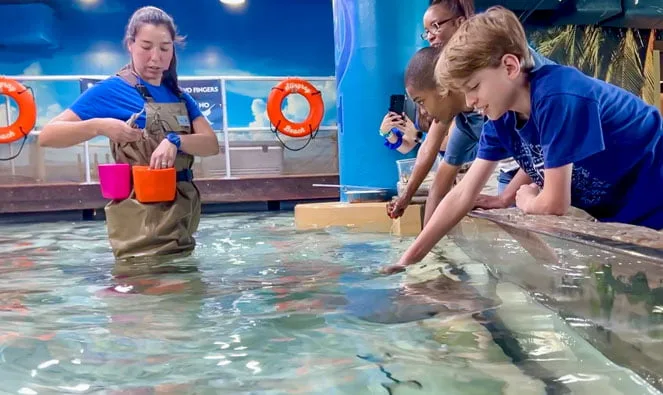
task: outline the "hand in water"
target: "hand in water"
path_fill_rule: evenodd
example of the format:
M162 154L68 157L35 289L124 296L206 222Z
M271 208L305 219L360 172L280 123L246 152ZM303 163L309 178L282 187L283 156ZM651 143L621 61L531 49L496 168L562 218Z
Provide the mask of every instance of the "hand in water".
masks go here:
M386 266L380 269L380 273L384 274L389 275L402 272L406 270L406 265L398 263L392 265Z

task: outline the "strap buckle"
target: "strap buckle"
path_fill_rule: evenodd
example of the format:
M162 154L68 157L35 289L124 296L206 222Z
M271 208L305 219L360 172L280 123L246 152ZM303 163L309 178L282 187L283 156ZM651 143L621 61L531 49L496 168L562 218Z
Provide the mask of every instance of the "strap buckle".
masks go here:
M184 169L176 172L176 181L179 182L192 182L193 180L193 171L190 169Z

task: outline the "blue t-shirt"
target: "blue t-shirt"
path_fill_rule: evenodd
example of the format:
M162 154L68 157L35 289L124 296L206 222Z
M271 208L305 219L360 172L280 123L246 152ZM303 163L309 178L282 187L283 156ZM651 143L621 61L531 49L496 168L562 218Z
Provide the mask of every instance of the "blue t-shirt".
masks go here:
M483 126L486 120L485 117L475 112L467 112L459 114L455 118L455 125L450 134L444 158L447 163L454 166L459 166L474 160L477 153L477 149ZM534 49L530 48L530 52L534 61L534 70L548 64L554 64L554 62L537 53Z
M143 109L145 101L134 86L130 85L124 80L116 75L96 84L86 91L71 105L70 110L83 120L95 118L112 118L126 121L134 114L139 112ZM172 103L179 102L177 95L164 85L157 86L141 81L153 97L155 102L164 103ZM188 93L182 92L191 121L202 115L198 105ZM145 128L145 113L141 115L135 122L139 128Z
M482 129L485 122L485 117L473 111L471 112L464 112L459 114L454 118L455 124L450 133L449 138L443 160L449 164L455 166L459 166L471 161L475 158L477 151L477 145L479 141Z
M663 121L659 111L628 91L600 80L592 78L574 68L550 64L530 74L531 112L529 120L518 130L515 112L509 112L497 120L485 123L477 157L495 162L511 155L536 183L542 186L544 179L543 168L556 168L572 163L572 204L602 221L629 223L659 229L663 227Z

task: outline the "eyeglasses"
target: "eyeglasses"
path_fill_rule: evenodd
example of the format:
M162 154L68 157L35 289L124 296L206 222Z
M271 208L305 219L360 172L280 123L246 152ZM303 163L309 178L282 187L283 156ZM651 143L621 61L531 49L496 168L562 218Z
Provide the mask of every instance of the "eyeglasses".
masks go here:
M433 22L431 25L433 29L433 31L432 32L426 29L420 36L422 40L428 40L429 33L434 35L438 33L441 29L443 25L452 20L456 18L457 17L451 17L438 22Z

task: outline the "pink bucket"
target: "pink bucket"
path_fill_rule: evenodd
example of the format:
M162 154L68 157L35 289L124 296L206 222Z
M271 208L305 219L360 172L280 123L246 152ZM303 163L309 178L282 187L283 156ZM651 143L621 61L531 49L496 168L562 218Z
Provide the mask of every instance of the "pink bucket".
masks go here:
M105 199L120 200L128 198L131 192L131 166L128 164L98 164L99 179L102 195Z

